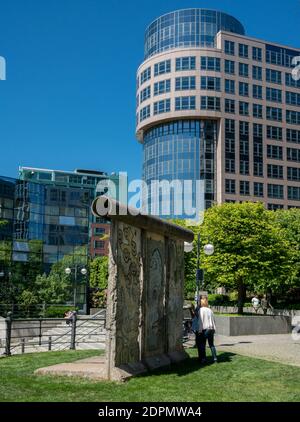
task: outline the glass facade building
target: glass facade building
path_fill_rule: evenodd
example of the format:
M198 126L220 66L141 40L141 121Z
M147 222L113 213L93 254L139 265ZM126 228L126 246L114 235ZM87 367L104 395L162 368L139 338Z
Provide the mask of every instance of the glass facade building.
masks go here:
M145 46L144 57L145 59L161 52L171 49L182 47L215 47L215 35L221 30L232 32L243 35L245 32L241 23L233 17L227 14L218 11L201 9L186 9L172 12L164 15L153 21L146 30L145 37Z
M165 197L161 192L154 194L150 186L155 181L193 180L194 186L191 195L195 207L195 186L198 180L203 182L202 209L215 203L260 200L269 209L300 207L300 140L300 80L295 77L293 58L300 56L300 49L289 47L247 36L242 24L233 17L221 12L202 9L185 9L163 15L151 23L146 30L144 60L137 72L136 135L144 150L143 177L147 185L144 198L150 212L165 217L162 207L149 208L154 198L163 204ZM176 200L169 217L187 218L188 215L175 213Z
M0 227L0 272L2 280L9 280L16 284L30 285L32 278L44 273L49 274L54 264L64 261L71 267L77 265L86 266L90 257L107 254L107 240L102 241L103 235L109 233L109 224L105 221L97 220L91 213L90 206L95 197L107 192L97 192L98 182L109 179L107 173L79 171L69 172L57 171L44 169L20 168L20 179L14 179L0 176L0 221L5 222ZM78 276L77 303L82 306L86 303L86 287L87 279L79 271ZM117 185L119 176L113 176ZM22 279L14 280L21 275Z

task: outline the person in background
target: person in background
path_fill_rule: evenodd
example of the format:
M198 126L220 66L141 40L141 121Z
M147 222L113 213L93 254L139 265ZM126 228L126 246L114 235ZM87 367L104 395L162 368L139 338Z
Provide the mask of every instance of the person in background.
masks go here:
M255 296L253 297L251 303L252 301L252 305L256 313L257 313L258 310L260 306L260 302L258 298L257 299L257 295L253 295Z
M217 362L217 354L216 349L214 345L214 336L216 328L215 320L213 312L208 306L208 301L207 297L202 297L200 303L201 306L199 310L199 333L197 337L196 335L197 342L199 359L201 363L206 363L206 342L207 340L210 348L214 362Z

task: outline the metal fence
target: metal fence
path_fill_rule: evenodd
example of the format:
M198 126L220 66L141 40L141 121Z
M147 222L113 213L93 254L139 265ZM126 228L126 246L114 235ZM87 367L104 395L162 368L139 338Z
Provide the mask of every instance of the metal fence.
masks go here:
M64 314L67 310L74 309L75 311L73 304L48 304L44 303L42 304L25 305L23 304L0 304L0 317L5 317L8 312L12 312L14 318L46 318L54 316L48 313L54 312L56 313L55 317L57 317L60 313L62 318Z
M15 354L40 351L63 350L81 348L81 349L94 348L104 348L105 338L105 317L101 316L91 317L78 317L76 312L69 318L58 318L14 319L12 312L8 312L5 322L4 327L0 328L0 347L3 356L8 356Z

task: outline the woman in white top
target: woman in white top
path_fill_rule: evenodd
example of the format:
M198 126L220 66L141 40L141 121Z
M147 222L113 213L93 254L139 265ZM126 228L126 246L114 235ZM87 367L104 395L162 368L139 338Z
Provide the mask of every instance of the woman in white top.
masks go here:
M198 342L197 343L200 362L205 364L206 360L206 340L208 340L209 347L210 347L212 355L214 362L217 362L217 356L216 349L214 345L214 335L216 328L214 315L212 311L208 306L208 301L206 297L202 297L201 300L201 306L199 310L199 326L200 326Z

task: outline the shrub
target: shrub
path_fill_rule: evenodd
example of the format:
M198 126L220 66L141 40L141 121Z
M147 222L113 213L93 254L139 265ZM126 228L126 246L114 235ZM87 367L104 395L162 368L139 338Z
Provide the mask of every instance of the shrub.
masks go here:
M209 304L213 306L224 306L228 305L229 301L229 299L228 295L216 294L209 294L208 297Z
M76 309L74 307L70 306L51 306L45 310L45 317L48 318L63 318L66 312L75 310ZM79 309L77 308L76 308L77 311Z

